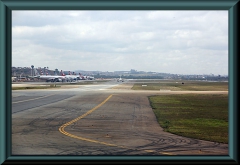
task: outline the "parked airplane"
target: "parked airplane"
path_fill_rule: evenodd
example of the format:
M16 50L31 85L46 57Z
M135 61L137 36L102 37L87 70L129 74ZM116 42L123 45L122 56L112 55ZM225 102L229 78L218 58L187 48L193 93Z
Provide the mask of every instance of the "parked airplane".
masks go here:
M43 73L41 70L41 76L38 72L36 68L34 68L35 74L37 76L28 76L31 78L37 78L46 80L46 82L58 82L63 81L61 82L65 81L70 82L80 80L92 80L95 78L92 76L82 76L80 72L77 76L74 72L72 73L69 71L68 75L65 75L63 71L61 70L60 74L62 75L48 75L48 73L45 74L47 75L43 75Z
M92 76L88 76L89 81L90 80L94 80L94 77Z
M69 82L80 80L81 78L80 74L78 75L77 75L73 72L72 74L69 70L69 74L67 75L63 75L66 77L66 81L71 81ZM62 71L61 72L64 74Z
M87 76L80 75L82 74L80 73L79 72L80 79L83 80L87 80Z
M81 79L84 80L94 80L94 77L92 76L82 76L80 72L79 74Z
M37 75L32 77L42 79L47 81L45 82L61 82L62 80L62 82L66 80L66 77L62 72L61 70L61 75L40 75L37 70L36 68L35 71L35 75Z

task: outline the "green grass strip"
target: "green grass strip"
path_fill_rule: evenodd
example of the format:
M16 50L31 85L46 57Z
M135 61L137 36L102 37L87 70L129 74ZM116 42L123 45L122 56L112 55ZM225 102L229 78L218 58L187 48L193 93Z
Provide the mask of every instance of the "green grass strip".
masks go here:
M224 143L228 143L228 94L183 94L179 95L150 96L149 99L152 108L161 127L166 131L175 134L188 137L205 140Z

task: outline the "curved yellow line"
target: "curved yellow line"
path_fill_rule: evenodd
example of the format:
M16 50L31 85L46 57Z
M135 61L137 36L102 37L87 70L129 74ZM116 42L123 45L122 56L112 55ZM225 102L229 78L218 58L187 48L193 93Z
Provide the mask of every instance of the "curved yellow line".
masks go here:
M71 134L65 131L64 128L83 118L91 113L107 102L112 96L111 94L110 96L101 103L95 107L84 114L80 116L79 117L72 120L71 121L64 124L60 127L59 126L59 131L63 134L67 136L81 140L90 142L95 143L101 144L109 146L122 148L127 149L138 150L140 149L135 149L127 147L121 146L117 146L119 145L103 142L94 140L81 137ZM153 150L144 150L142 151L149 152L156 152Z
M107 142L102 142L98 141L85 138L74 135L69 133L64 130L64 128L83 118L91 113L100 107L108 101L112 96L111 94L110 96L101 103L95 107L84 114L80 116L79 117L72 120L71 121L64 124L59 128L59 131L63 134L67 136L81 140L95 143L102 144L110 146L120 147L114 144L106 143ZM127 147L122 147L120 148L125 148Z

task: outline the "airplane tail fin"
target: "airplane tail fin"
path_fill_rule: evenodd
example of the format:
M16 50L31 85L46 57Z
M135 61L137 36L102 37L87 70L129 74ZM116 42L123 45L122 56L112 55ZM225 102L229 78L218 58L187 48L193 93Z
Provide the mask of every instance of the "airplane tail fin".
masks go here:
M79 79L82 79L81 73L79 73Z
M35 67L34 70L36 76L40 76L40 75Z
M64 72L61 70L61 76L65 76Z
M79 74L82 80L83 79L84 80L85 79L84 76L80 75L82 74L80 72Z

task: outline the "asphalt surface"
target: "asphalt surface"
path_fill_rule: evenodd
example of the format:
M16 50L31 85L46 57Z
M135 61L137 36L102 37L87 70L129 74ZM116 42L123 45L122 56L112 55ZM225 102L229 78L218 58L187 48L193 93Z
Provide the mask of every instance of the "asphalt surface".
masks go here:
M156 94L160 95L186 93L194 93L194 91L178 91L174 92L168 91L136 91L130 90L133 84L129 82L120 83L115 81L101 83L97 83L90 85L67 85L60 88L52 89L30 90L12 90L12 155L228 155L228 145L224 144L194 139L184 137L164 132L157 122L156 118L149 104L147 96ZM226 93L226 91L218 91L214 93Z

